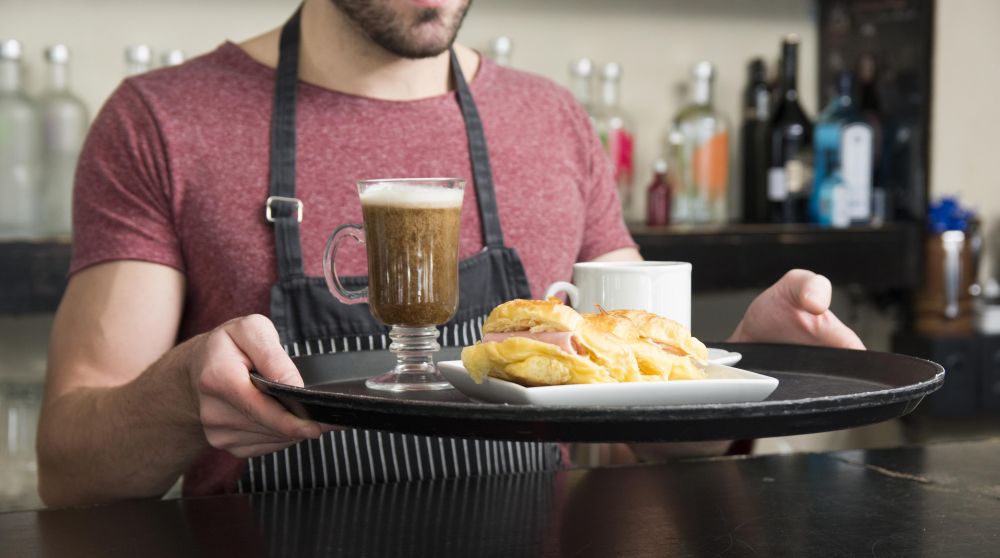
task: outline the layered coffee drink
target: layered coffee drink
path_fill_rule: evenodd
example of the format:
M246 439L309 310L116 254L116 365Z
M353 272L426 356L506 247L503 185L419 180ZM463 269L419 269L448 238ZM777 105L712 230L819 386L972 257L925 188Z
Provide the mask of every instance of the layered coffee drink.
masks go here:
M386 183L367 188L360 196L362 205L369 271L368 303L375 318L388 325L417 326L445 324L455 313L458 303L458 270L460 219L463 193L461 189L446 189L415 185Z

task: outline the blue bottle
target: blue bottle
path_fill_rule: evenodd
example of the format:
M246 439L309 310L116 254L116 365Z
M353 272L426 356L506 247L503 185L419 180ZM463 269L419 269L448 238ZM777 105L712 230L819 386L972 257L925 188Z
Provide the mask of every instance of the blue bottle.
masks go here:
M839 162L840 178L846 190L848 217L850 222L859 223L869 222L871 216L872 134L870 125L865 121L852 96L854 80L850 72L839 72L836 77L836 96L821 113L814 129L814 174L813 195L810 201L810 214L815 223L820 221L820 189L833 170L828 162L832 159Z
M814 222L823 227L830 227L841 228L849 226L851 221L849 216L847 188L839 170L839 164L834 153L829 150L823 159L816 162L822 164L827 172L824 180L815 186L812 199L815 203L815 212Z

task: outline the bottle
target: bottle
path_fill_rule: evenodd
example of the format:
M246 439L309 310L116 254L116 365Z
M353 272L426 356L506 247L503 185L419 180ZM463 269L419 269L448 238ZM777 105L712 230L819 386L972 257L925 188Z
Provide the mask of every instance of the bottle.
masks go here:
M161 53L161 67L169 67L183 64L186 59L185 53L179 49L172 49Z
M872 182L873 192L873 198L881 198L885 203L883 207L885 215L892 216L897 200L891 199L886 193L888 171L886 157L884 157L885 136L881 112L881 104L878 93L877 82L877 65L875 57L871 52L863 52L859 57L857 67L857 75L859 84L858 107L859 111L872 130L873 158Z
M633 183L634 128L630 118L620 107L619 96L621 73L621 65L612 62L604 65L601 75L601 98L596 120L596 128L601 140L611 159L614 167L614 175L622 208L623 216L629 221Z
M870 220L872 197L871 188L873 155L872 150L872 130L861 114L853 97L854 80L852 74L842 71L837 74L835 82L836 95L818 117L813 140L815 158L814 179L814 192L810 204L810 215L814 221L818 221L820 209L818 190L830 171L826 165L829 160L839 161L839 172L845 186L849 220L854 223L866 223Z
M765 64L762 58L754 58L748 66L748 81L744 91L743 114L743 122L741 128L741 169L743 188L743 218L745 222L754 223L767 222L767 166L766 162L767 126L770 113L771 95L770 87L767 81Z
M499 36L492 40L490 44L490 51L491 57L497 65L504 66L511 66L512 40L506 36Z
M593 62L588 58L581 58L571 63L570 68L570 75L571 91L578 103L583 107L591 118L592 122L595 121L594 108L592 101L592 84Z
M768 125L768 193L769 221L780 223L800 222L805 219L806 189L811 180L811 161L812 125L799 104L797 85L797 69L798 39L797 35L789 35L783 40L780 74L781 78L780 93Z
M846 227L851 223L848 204L848 190L841 175L837 151L827 150L822 155L825 172L824 178L814 186L814 197L816 201L815 222L821 226L841 228Z
M22 48L20 42L13 40L0 41L0 237L31 237L40 234L39 215L41 176L41 156L40 125L37 107L26 95L21 82L22 64Z
M669 225L671 221L672 187L668 174L668 163L662 159L658 159L654 165L654 176L647 189L647 213L646 224L650 226L662 226Z
M76 164L88 129L88 114L83 102L69 90L69 65L70 51L65 45L57 44L46 49L45 56L48 63L48 84L38 103L42 123L43 175L43 201L42 206L43 220L47 232L56 235L67 235L71 233L71 198Z
M152 50L146 45L131 45L125 48L126 76L131 76L143 73L147 71L151 68L152 60Z
M689 221L695 223L724 223L727 219L728 173L728 127L723 117L712 106L712 87L714 68L710 62L699 62L692 69L693 85L691 102L676 115L672 128L679 133L680 145L679 159L675 168L679 181L680 195L687 198Z

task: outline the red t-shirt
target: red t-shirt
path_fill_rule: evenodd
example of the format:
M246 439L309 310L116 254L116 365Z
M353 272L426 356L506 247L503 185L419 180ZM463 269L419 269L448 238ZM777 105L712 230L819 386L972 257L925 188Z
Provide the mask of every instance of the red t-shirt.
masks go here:
M180 340L207 331L236 316L269 312L269 289L276 279L273 230L264 218L264 202L268 195L269 134L275 71L253 60L235 44L225 43L213 52L178 67L159 70L126 80L107 101L90 130L78 167L74 196L74 245L71 274L103 261L140 260L171 266L185 274L187 287ZM470 85L482 119L491 158L504 241L521 255L534 297L540 297L550 282L570 279L573 263L634 244L622 221L611 166L584 111L567 92L541 77L497 66L485 58ZM454 93L415 101L385 101L350 95L303 83L299 87L297 121L297 197L305 203L301 237L306 274L321 276L321 258L327 236L340 224L362 222L355 180L368 178L454 176L466 179L460 250L463 259L483 249L463 119ZM198 465L199 492L223 491L235 473L234 459L213 451ZM366 268L363 248L342 250L337 263L345 275L364 275Z

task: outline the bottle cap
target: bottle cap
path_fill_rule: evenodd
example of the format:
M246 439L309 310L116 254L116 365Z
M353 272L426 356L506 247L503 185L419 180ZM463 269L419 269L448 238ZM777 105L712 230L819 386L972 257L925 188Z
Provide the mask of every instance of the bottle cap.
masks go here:
M175 66L184 63L186 57L184 51L177 49L172 49L165 52L161 55L161 66Z
M65 64L69 62L70 54L69 48L63 44L56 44L45 49L45 57L50 63L57 64Z
M800 40L799 36L793 33L786 35L783 39L783 43L791 45L795 45L799 44Z
M11 39L9 40L3 40L0 44L0 59L7 60L20 60L22 56L22 44L17 40Z
M592 74L593 68L593 62L588 58L581 58L571 63L570 68L571 75L582 77L588 77Z
M851 96L853 92L854 77L852 73L848 71L841 71L837 73L835 80L837 94L843 96Z
M618 81L621 77L622 70L620 64L616 62L609 62L604 65L602 69L602 76L604 80L613 81Z
M666 160L662 159L657 159L654 164L654 172L658 174L665 174L668 169L668 164Z
M130 63L145 64L149 64L152 59L152 52L149 46L140 44L141 45L131 45L125 48L125 60Z
M702 61L695 64L692 68L692 75L697 79L712 79L714 74L714 67L712 63L707 61Z
M494 55L509 55L512 50L512 40L506 36L500 36L493 39L491 43L491 50Z
M748 65L748 73L752 81L766 80L766 68L764 60L758 57L751 60Z

